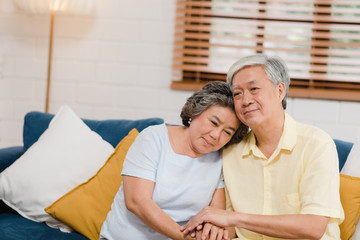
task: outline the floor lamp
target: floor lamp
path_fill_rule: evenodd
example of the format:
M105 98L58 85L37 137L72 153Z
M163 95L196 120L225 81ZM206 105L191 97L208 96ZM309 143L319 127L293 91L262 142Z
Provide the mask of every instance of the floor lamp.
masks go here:
M55 17L57 13L72 14L80 15L81 14L87 14L91 12L94 8L95 4L95 0L13 0L16 4L20 8L29 13L36 14L50 14L50 26L49 41L48 64L47 74L46 91L45 107L45 111L47 114L49 110L50 94L51 78L52 60L53 38Z

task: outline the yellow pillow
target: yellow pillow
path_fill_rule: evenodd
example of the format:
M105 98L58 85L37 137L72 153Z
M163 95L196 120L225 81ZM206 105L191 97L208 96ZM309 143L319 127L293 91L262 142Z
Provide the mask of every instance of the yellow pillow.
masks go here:
M355 230L355 226L358 220L360 213L360 178L356 177L348 176L349 175L340 174L340 197L341 201L344 211L345 217L344 221L340 224L341 240L349 240L353 234Z
M122 178L120 174L122 170L124 160L128 150L138 134L137 129L132 129L127 136L120 141L114 152L108 159L102 168L91 178L86 182L81 184L66 194L56 201L50 206L45 209L45 211L55 218L63 222L85 236L90 239L98 239L102 224L105 220L108 213L110 211L113 200L122 182Z

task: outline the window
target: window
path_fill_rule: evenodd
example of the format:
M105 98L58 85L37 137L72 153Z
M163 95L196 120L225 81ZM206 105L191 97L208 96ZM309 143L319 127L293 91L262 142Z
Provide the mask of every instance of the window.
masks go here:
M360 101L360 1L332 0L190 0L178 0L177 5L174 48L173 53L173 75L172 88L176 89L193 90L199 89L208 81L225 80L227 70L237 59L250 54L262 53L270 55L277 55L284 59L289 69L291 80L289 92L289 97L298 97L328 99Z

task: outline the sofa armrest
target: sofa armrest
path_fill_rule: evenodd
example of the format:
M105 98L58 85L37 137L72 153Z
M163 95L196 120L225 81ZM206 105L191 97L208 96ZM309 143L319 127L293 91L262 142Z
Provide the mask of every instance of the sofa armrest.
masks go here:
M24 147L20 146L15 146L17 147L11 147L0 149L0 173L4 170L14 162L25 152Z

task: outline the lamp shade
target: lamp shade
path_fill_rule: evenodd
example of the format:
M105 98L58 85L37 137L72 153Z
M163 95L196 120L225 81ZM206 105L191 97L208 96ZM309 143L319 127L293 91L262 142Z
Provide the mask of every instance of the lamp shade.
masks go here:
M77 15L90 13L94 8L95 4L95 0L14 0L15 4L20 8L27 12L31 13L44 14L52 12L65 13Z

